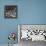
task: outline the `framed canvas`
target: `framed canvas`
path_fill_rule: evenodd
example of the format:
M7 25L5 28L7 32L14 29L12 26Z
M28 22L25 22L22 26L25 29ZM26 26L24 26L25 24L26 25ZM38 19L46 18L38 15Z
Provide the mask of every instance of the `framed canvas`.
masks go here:
M17 18L17 5L5 5L4 10L4 17L7 18Z
M18 25L18 29L20 32L20 36L19 34L20 38L19 36L20 42L21 40L25 40L38 41L46 41L46 25L37 25L25 24L22 24Z

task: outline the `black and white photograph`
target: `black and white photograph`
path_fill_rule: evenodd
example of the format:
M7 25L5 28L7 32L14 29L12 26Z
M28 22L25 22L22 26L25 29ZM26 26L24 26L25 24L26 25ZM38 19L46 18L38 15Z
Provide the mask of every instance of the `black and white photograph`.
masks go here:
M19 36L19 38L20 46L42 46L44 43L45 45L46 46L46 25L39 25L31 24L33 25L29 24L19 24L18 27L18 31L20 32L17 32L21 34L17 36Z
M4 17L7 18L16 18L17 16L17 6L15 5L6 5L4 9Z

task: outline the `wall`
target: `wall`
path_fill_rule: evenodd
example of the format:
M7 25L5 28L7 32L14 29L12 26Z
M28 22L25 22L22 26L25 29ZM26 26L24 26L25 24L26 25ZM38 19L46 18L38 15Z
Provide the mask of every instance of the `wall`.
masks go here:
M20 21L22 22L19 23L24 24L46 24L46 0L26 0L28 1L25 0L24 3L21 4L22 8L21 6L22 11L21 15L22 13L21 17Z
M0 0L0 44L7 44L8 42L8 34L11 32L16 32L16 34L18 34L17 31L18 33L17 26L18 22L19 24L19 17L16 19L5 19L4 16L4 6L7 5L16 5L17 4L18 5L17 1L18 2L17 0L16 1L14 0ZM17 40L17 38L15 42L19 42Z
M0 0L0 44L4 43L8 43L8 41L7 37L10 31L11 32L18 32L17 27L18 24L46 24L46 0ZM16 19L5 19L4 16L4 6L7 5L11 5L9 4L13 5L17 5L18 7L18 18Z

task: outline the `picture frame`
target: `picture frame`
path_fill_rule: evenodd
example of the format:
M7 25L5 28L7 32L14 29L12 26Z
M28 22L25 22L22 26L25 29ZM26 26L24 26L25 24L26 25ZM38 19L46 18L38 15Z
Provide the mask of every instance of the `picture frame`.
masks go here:
M5 5L4 10L4 18L17 18L17 5Z
M23 40L26 41L24 40L28 41L26 40L37 41L46 41L46 24L19 24L18 26L19 34L20 32L19 37L19 41ZM26 32L25 33L25 31L26 31ZM37 36L37 37L36 38L36 36Z

